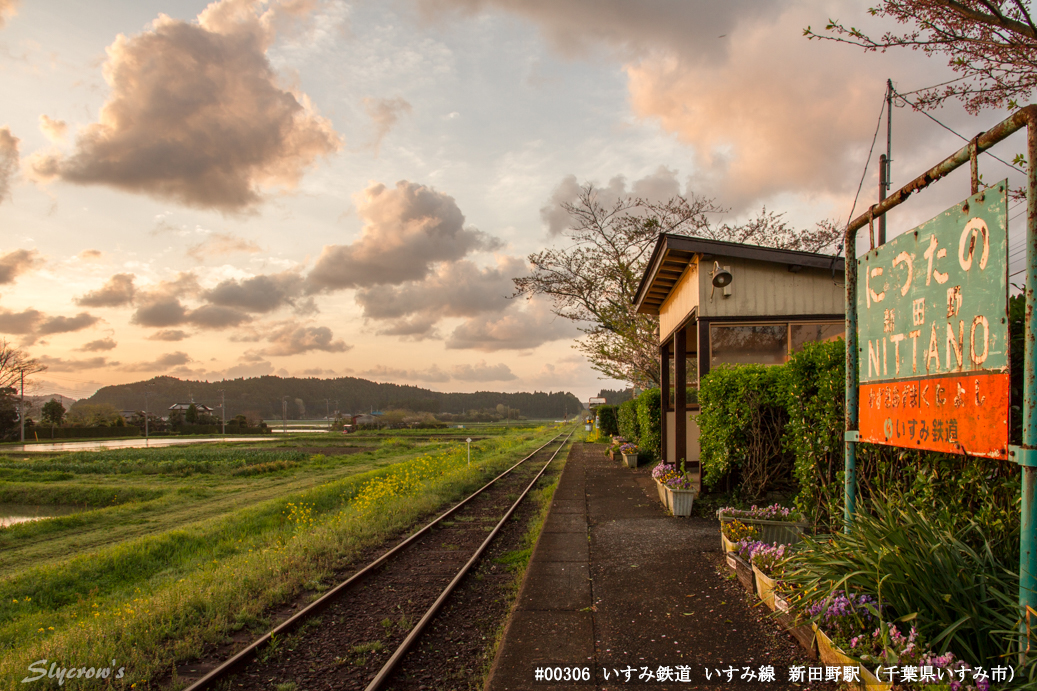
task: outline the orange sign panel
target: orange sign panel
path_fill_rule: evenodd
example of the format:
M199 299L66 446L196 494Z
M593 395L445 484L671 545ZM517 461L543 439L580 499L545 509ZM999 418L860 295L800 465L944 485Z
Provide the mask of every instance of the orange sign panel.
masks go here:
M1008 451L1007 446L1010 384L1008 373L978 373L966 375L952 375L860 384L860 441L925 450L1006 459Z

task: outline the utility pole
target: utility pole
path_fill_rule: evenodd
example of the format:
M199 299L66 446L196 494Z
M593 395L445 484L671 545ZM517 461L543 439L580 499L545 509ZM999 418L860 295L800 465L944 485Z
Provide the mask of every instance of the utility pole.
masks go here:
M287 396L282 396L282 415L283 429L283 433L287 433Z
M145 431L146 447L149 447L149 408L148 397L150 384L145 383L144 387L145 407Z
M226 417L225 404L225 391L222 389L218 391L221 393L221 434L225 436L226 433L225 428Z
M330 399L326 398L326 418L328 422L329 428L328 426L329 431L331 429L330 406Z
M887 121L887 149L886 154L880 156L879 203L885 200L887 193L891 188L891 123L893 88L891 79L887 79L886 99ZM879 246L886 243L886 215L879 216L878 241Z
M24 368L20 372L20 413L19 417L20 421L20 440L24 445L25 439L24 423L25 415L24 392Z

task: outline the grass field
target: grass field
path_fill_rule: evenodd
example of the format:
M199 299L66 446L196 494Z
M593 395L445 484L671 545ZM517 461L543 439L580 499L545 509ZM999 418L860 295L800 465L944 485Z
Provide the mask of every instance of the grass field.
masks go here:
M256 446L230 444L74 453L48 457L0 456L0 502L82 505L88 511L0 529L0 677L4 688L29 688L20 681L38 674L28 668L43 659L45 668L123 668L123 678L102 681L117 688L146 688L181 662L245 627L262 628L267 610L308 590L316 594L328 588L332 571L362 550L406 528L421 516L463 494L558 433L554 428L480 429L472 447L472 467L467 464L466 445L455 437L434 434L294 435ZM98 679L65 678L61 688L98 688Z

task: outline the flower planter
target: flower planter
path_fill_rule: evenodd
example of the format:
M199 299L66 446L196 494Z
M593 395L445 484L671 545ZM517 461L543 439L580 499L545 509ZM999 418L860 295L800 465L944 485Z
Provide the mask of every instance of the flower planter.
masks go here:
M793 615L787 611L776 610L776 618L796 641L808 654L811 659L817 659L817 653L815 643L815 635L813 630L810 625L797 625Z
M664 485L660 481L656 480L656 483L660 502L661 502L664 507L669 508L668 503L666 489Z
M775 580L761 571L754 563L752 568L756 578L756 585L757 593L766 606L773 611L776 609L774 592Z
M775 605L774 609L779 612L790 612L790 607L789 602L781 594L776 591L773 591L773 596Z
M766 544L797 544L801 539L805 528L811 527L809 523L803 523L746 518L739 517L721 516L721 525L737 520L745 525L755 527L757 531L756 539Z
M639 458L638 454L632 454L622 453L623 460L628 468L637 468Z
M747 563L736 554L729 552L726 556L729 564L734 561L735 566L734 568L739 581L746 590L751 593L755 592L754 574L752 569L748 563Z
M697 491L693 489L689 490L675 489L665 487L667 498L667 504L672 514L676 517L690 517Z
M848 656L832 642L822 630L815 625L813 625L816 637L818 652L821 660L827 665L854 666L860 667L860 674L861 682L856 686L863 691L888 691L893 688L891 683L881 681L865 668L861 662Z
M733 552L736 550L735 543L731 541L725 536L721 533L722 548L725 553Z

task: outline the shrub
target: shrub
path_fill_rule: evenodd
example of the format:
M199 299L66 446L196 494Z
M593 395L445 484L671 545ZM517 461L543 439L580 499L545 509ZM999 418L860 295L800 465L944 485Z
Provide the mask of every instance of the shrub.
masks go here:
M603 405L596 408L598 423L599 433L611 436L620 434L617 417L617 406L609 405Z
M637 406L637 417L639 433L637 438L638 444L642 451L656 459L661 456L661 397L659 388L653 388L642 392L636 400Z
M791 480L792 458L784 449L782 440L787 414L785 410L786 390L785 368L760 365L722 366L712 370L702 379L699 395L701 408L699 418L703 481L709 488L730 477L736 479L744 495L751 499L758 497L766 490L785 485Z
M637 441L640 436L640 430L638 420L637 399L631 399L619 405L617 413L618 431L619 435L628 440Z
M786 447L794 456L794 475L799 484L797 507L816 524L832 525L841 518L845 415L845 342L840 339L833 342L810 343L801 351L793 355L785 367L787 384L785 441Z

